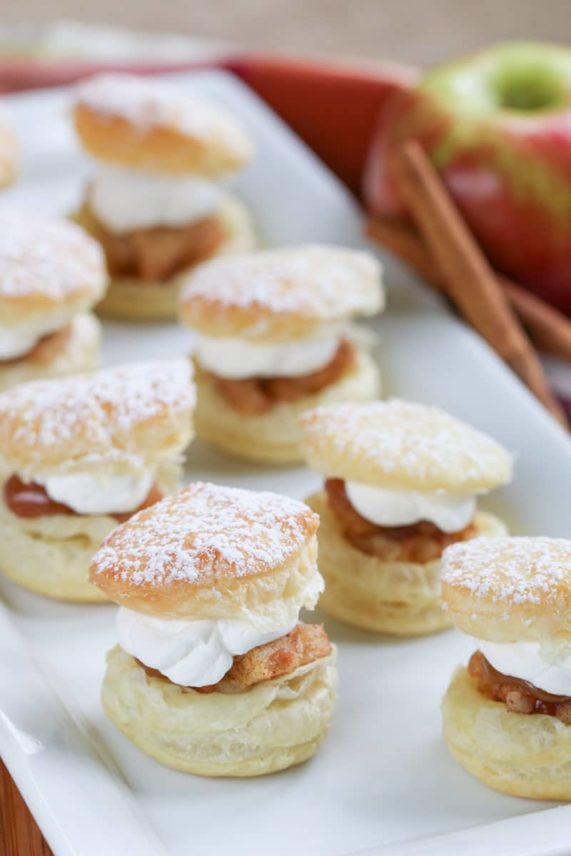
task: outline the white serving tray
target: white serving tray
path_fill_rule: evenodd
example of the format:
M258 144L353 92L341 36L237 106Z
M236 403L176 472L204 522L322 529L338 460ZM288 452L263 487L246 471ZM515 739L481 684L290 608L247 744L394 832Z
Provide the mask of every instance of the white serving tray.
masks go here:
M169 771L143 755L105 720L98 698L105 653L114 641L114 606L76 607L44 600L0 583L0 752L57 856L218 856L229 853L251 856L335 856L365 852L397 856L501 854L505 856L552 856L571 853L571 809L498 795L471 778L450 758L440 736L439 701L454 667L465 659L471 645L453 631L414 641L396 641L350 630L326 619L327 630L339 646L341 682L339 705L333 729L315 759L299 768L258 780L207 780ZM437 403L494 435L519 455L514 485L497 493L488 506L504 514L515 532L571 537L571 447L567 437L480 339L451 317L438 298L419 289L403 270L388 259L389 311L371 326L379 332L386 393ZM222 72L173 77L176 85L197 90L232 108L257 139L258 157L238 183L238 190L255 213L263 241L273 246L313 240L361 246L359 212L341 185L248 89ZM68 91L54 90L15 97L8 103L26 144L23 178L17 186L1 195L0 204L64 212L74 206L90 167L78 151L67 122ZM301 467L288 470L249 466L231 461L196 443L189 457L188 475L303 497L318 481ZM105 362L110 363L186 353L190 335L173 326L105 325Z

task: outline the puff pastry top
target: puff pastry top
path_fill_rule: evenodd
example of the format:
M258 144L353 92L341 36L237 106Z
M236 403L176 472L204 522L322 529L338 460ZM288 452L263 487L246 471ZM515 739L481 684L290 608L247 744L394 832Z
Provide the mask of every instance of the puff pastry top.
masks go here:
M236 336L259 342L287 341L309 335L321 324L345 320L357 315L371 315L383 308L384 300L381 281L381 267L377 260L367 253L326 245L308 245L293 248L269 250L214 260L201 265L188 277L181 296L181 317L184 323L208 336Z
M81 142L90 154L105 161L130 168L171 174L192 173L215 177L237 170L249 161L253 153L253 146L248 134L236 120L223 109L194 95L145 77L117 73L96 75L78 86L74 112L75 127Z
M466 493L485 491L510 480L512 468L511 457L503 447L489 437L437 408L395 399L368 403L342 403L323 406L306 412L301 417L304 453L310 466L325 475L387 488Z
M103 463L121 462L134 455L149 459L173 451L181 451L190 439L195 394L189 361L181 360L127 365L87 375L33 382L16 386L0 395L0 463L12 470L24 475L61 469L81 464L84 469L96 469Z
M50 312L60 312L63 308L74 314L87 309L101 298L105 290L107 278L104 257L100 246L77 225L57 218L26 213L2 211L0 215L0 320L3 325L29 322Z
M162 615L198 618L246 618L254 622L272 613L272 602L294 600L296 612L309 599L316 600L315 583L322 584L316 569L315 535L319 517L302 503L273 493L251 491L197 482L134 516L110 535L92 560L91 579L112 599L131 608Z
M545 637L555 635L568 640L571 636L571 541L544 537L506 537L493 539L481 538L453 545L445 550L442 560L442 591L443 599L456 625L464 631L484 640L500 642L529 641L545 641Z

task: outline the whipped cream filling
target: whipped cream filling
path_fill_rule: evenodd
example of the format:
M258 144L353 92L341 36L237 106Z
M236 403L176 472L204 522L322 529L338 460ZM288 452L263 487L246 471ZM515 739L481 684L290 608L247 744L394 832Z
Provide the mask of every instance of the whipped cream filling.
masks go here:
M571 696L571 651L568 646L560 647L543 645L539 642L530 642L498 643L474 639L478 648L495 670L505 675L523 680L546 692L558 695Z
M144 502L155 480L156 475L155 468L146 467L142 465L118 468L103 465L96 470L87 472L78 470L60 473L56 475L34 476L34 481L42 485L52 500L64 504L79 514L102 514L125 513L136 510Z
M0 360L8 360L24 356L36 346L40 339L65 327L69 320L69 313L63 314L57 313L45 318L22 324L7 326L0 324Z
M476 509L476 496L453 494L442 491L419 491L382 488L352 481L345 481L345 488L347 496L352 506L363 518L379 526L389 527L411 525L421 521L431 522L444 532L450 533L462 530L473 520Z
M213 215L219 210L225 195L224 188L220 185L199 177L186 178L152 174L109 166L101 166L94 178L89 193L90 205L97 218L111 231L117 233L157 226L183 226Z
M120 607L117 617L117 631L119 644L125 651L148 667L157 670L175 684L190 687L202 687L218 683L231 668L234 656L244 654L256 647L268 643L289 633L297 625L297 620L288 626L264 632L243 620L183 620L163 619Z
M314 335L290 342L272 343L258 343L239 338L209 337L199 334L197 340L196 353L201 364L205 369L223 378L236 380L257 377L295 377L307 375L324 367L332 360L339 346L341 335L341 328L339 324L325 325Z

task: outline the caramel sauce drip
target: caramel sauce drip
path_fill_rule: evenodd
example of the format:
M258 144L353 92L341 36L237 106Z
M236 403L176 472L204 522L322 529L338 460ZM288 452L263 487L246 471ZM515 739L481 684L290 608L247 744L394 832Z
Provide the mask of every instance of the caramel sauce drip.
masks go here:
M17 475L12 475L4 485L3 494L5 503L12 513L19 517L26 519L34 519L46 516L61 515L71 515L82 516L69 507L50 498L43 486L32 482L28 483L23 482ZM111 514L118 522L123 522L129 519L134 513L150 506L162 498L162 495L156 486L153 486L142 505L132 512Z
M313 395L340 379L351 367L355 359L355 349L353 344L346 339L342 339L336 352L332 359L326 366L312 373L298 377L250 378L239 380L230 380L211 374L215 380L217 389L230 407L246 415L256 415L268 412L279 402L295 402L301 398Z
M444 532L431 522L421 521L410 525L394 527L385 527L379 526L365 519L355 510L347 496L344 480L339 479L326 479L325 488L330 506L342 525L344 536L353 546L365 553L387 561L405 561L425 563L439 558L446 547L453 543L474 537L476 531L473 522L459 532L449 533Z
M468 672L477 681L478 691L491 700L504 703L509 711L526 715L537 714L543 714L553 716L561 720L566 724L571 725L571 697L549 693L538 688L529 682L515 677L505 675L497 671L489 662L481 652L477 651L471 657L468 666Z

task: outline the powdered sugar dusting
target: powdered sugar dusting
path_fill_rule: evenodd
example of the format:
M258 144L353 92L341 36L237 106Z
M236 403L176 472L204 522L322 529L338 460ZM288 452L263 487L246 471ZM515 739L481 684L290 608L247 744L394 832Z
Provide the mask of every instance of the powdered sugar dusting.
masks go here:
M44 467L61 462L68 464L81 459L111 461L125 455L148 451L149 440L143 428L150 423L153 427L152 441L157 450L181 430L181 421L188 421L188 430L195 396L189 360L129 365L92 374L49 381L39 381L19 386L0 395L0 454L26 467Z
M310 245L283 250L271 250L214 260L201 265L189 278L182 294L182 300L189 323L200 320L203 311L207 311L210 318L227 310L254 309L274 315L292 315L324 321L347 317L356 314L371 314L382 308L381 269L376 259L366 253L326 246Z
M442 560L442 580L445 585L468 592L479 600L505 604L507 611L510 606L556 603L563 595L568 601L571 595L571 541L542 537L506 537L502 538L479 538L453 545L445 550Z
M92 574L106 573L134 585L162 586L178 582L197 582L229 575L237 577L263 574L278 567L295 554L317 527L318 517L302 503L270 492L257 492L197 482L178 493L161 501L148 510L139 513L114 531L96 554L92 563Z
M77 91L77 102L104 116L119 117L131 123L143 132L154 127L170 127L207 142L213 137L225 136L229 145L249 148L249 143L243 131L234 119L222 109L188 92L182 93L156 80L129 74L100 74L80 84Z
M51 302L63 301L77 293L87 293L92 304L102 295L106 282L105 262L101 248L78 225L51 217L30 214L26 212L5 212L0 212L0 299L17 300L32 295L44 298Z
M378 483L384 478L406 479L422 488L424 482L430 482L432 488L449 488L451 481L455 482L456 488L469 490L470 485L489 480L492 473L497 483L509 480L511 473L511 460L509 454L495 441L437 408L395 399L364 404L344 403L320 407L306 413L301 418L308 455L311 461L326 472L329 460L343 458L349 467L357 460L361 461L362 468L370 473L370 484Z

